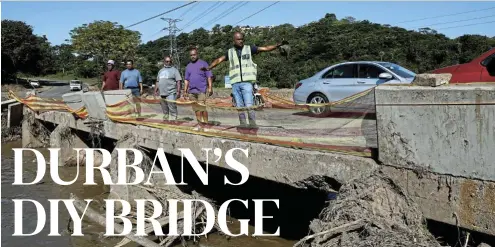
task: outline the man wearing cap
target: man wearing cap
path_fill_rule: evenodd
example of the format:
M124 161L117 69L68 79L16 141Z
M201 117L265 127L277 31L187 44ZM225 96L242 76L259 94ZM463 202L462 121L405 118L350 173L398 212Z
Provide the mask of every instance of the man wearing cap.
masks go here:
M120 71L119 71L115 69L115 64L114 60L110 60L107 62L107 66L108 70L104 73L102 80L102 84L101 91L115 90L119 90Z

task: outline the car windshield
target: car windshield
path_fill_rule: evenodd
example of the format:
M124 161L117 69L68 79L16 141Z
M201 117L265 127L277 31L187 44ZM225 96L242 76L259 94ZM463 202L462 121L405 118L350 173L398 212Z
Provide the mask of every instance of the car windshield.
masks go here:
M416 76L417 75L413 72L396 64L390 63L378 63L381 65L390 70L401 77L406 78L412 78Z

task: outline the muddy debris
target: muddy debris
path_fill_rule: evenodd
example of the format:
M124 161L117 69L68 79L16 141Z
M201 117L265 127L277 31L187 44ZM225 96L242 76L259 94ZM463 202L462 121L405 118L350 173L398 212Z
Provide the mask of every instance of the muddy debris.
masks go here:
M337 198L329 203L328 207L321 212L319 218L314 220L310 224L310 234L298 242L294 246L377 246L385 247L390 246L441 246L426 228L426 221L417 205L391 179L377 171L370 174L362 176L342 185Z
M21 139L21 127L15 127L11 128L7 127L7 114L6 110L4 113L2 110L1 117L1 139L2 143L7 142L19 140Z

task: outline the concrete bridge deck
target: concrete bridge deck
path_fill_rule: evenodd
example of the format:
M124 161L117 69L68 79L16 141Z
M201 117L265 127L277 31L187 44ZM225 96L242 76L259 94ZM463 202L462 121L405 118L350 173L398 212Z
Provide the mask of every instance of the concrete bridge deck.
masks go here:
M235 156L239 161L246 165L253 176L295 186L301 186L302 182L317 176L329 177L343 183L361 174L377 169L381 170L397 182L405 192L418 203L427 218L490 234L495 236L495 151L495 104L495 85L443 86L435 88L429 87L391 86L378 86L375 91L378 158L374 159L328 152L304 150L265 144L192 134L157 128L107 121L102 121L102 132L106 138L118 140L130 133L137 139L139 145L152 149L162 148L169 154L180 155L178 148L189 147L200 161L205 162L201 148L219 148L225 151L232 148L249 148L249 157ZM64 112L47 112L35 115L36 120L47 122L85 132L91 132L91 128L86 124L89 120L75 119L72 114ZM29 131L23 131L23 145L36 142L36 136L32 136ZM229 169L222 161L216 162L210 161L209 164Z

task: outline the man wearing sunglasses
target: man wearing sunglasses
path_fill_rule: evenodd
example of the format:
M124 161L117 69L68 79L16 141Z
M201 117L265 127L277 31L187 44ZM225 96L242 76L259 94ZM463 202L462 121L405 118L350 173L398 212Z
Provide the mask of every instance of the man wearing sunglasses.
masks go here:
M177 120L177 110L176 99L179 98L181 82L182 78L179 72L176 68L172 66L172 60L168 55L164 60L164 66L158 73L154 91L155 95L160 94L161 100L161 105L164 115L164 120Z
M141 75L139 71L133 67L133 61L131 60L127 60L126 65L127 69L122 72L121 74L120 81L120 89L130 89L133 95L137 97L140 97L142 93L143 89L142 81L143 82Z

